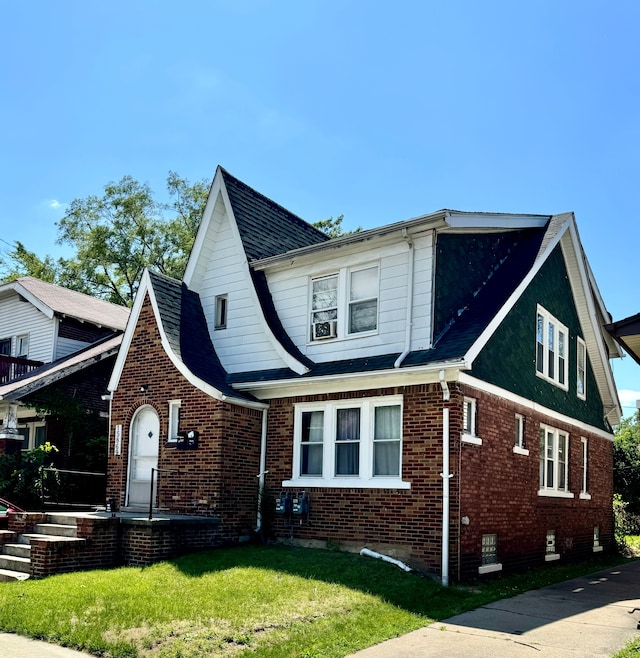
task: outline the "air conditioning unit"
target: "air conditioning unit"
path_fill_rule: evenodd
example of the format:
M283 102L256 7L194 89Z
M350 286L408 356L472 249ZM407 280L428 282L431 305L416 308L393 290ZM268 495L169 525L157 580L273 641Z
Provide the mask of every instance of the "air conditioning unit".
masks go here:
M314 322L312 325L312 330L313 340L319 340L331 338L335 338L337 334L337 324L336 320Z

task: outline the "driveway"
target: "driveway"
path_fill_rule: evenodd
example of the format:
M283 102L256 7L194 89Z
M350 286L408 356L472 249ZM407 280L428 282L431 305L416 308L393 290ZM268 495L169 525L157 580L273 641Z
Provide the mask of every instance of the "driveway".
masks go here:
M628 564L498 601L445 620L359 652L347 658L421 658L425 657L494 658L505 656L516 658L609 658L640 634L638 627L640 620L640 560Z

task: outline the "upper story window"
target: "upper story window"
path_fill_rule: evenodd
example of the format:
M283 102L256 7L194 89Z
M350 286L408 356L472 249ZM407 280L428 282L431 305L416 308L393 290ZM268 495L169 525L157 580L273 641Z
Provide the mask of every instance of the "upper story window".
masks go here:
M577 339L577 374L576 385L578 398L586 399L586 365L587 361L586 356L586 344L579 336Z
M408 488L408 483L401 482L402 430L402 396L385 396L355 401L336 401L301 404L296 406L295 415L292 480L282 484L290 486L364 487L383 487Z
M540 488L537 494L542 496L573 497L568 488L569 442L569 437L567 433L545 425L541 425L540 430Z
M29 350L29 339L28 335L21 335L16 338L16 357L21 358L27 358Z
M218 330L227 328L228 297L228 296L225 294L215 296L215 320L214 329Z
M365 267L353 268L343 268L338 272L311 280L310 323L310 337L313 341L357 335L378 330L379 265L370 265Z
M538 305L536 324L536 370L538 375L566 390L568 386L567 370L568 366L568 342L569 334L568 329L542 307Z

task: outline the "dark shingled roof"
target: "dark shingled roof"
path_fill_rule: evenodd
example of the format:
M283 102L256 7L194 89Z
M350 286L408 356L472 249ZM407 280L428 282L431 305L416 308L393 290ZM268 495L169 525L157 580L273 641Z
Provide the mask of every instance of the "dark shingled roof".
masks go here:
M513 244L509 255L493 273L456 319L443 331L433 349L410 352L402 363L401 368L412 367L457 360L462 358L479 337L524 278L534 264L544 234L543 230L521 231L519 241ZM385 370L392 370L399 353L320 363L315 363L308 373L300 376L286 369L237 373L228 379L232 383L265 381L281 379L303 379L313 377Z
M252 397L238 392L230 387L226 380L226 374L213 347L199 296L184 284L167 276L149 271L150 280L158 306L161 323L173 352L195 376L209 384L225 395L253 400Z
M325 234L237 179L220 167L246 254L249 261L262 259L296 249L323 242L329 239Z

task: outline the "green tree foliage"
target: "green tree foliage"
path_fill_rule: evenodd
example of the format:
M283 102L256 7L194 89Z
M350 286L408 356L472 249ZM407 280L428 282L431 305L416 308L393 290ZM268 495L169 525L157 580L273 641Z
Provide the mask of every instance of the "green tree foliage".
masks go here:
M353 233L359 232L363 229L359 226L353 231L344 231L342 228L342 222L344 218L344 215L340 215L336 218L330 217L326 219L313 222L312 225L324 233L330 238L334 238Z
M102 196L93 195L71 201L62 220L57 222L58 244L71 247L74 253L71 258L54 260L51 256L40 258L19 242L14 243L0 264L0 271L5 279L29 275L123 305L131 305L144 268L149 267L176 278L182 277L208 193L208 185L204 180L191 184L174 172L170 172L167 179L168 202L162 203L156 200L149 185L141 183L130 176L124 176L120 181L107 184Z
M158 202L148 184L142 183L129 176L105 185L103 194L74 199L57 225L58 232L57 243L71 248L73 255L69 258L40 257L18 241L12 244L6 254L0 258L0 276L6 280L28 275L122 305L131 306L143 271L146 266L177 279L182 278L207 199L209 186L205 179L193 183L173 172L169 172L167 179L168 202ZM345 232L342 228L343 215L314 222L314 226L332 238L360 231L361 227Z
M634 514L640 514L640 412L636 412L633 416L623 419L620 425L616 429L614 441L614 492L620 495L621 499L627 504L627 512Z

